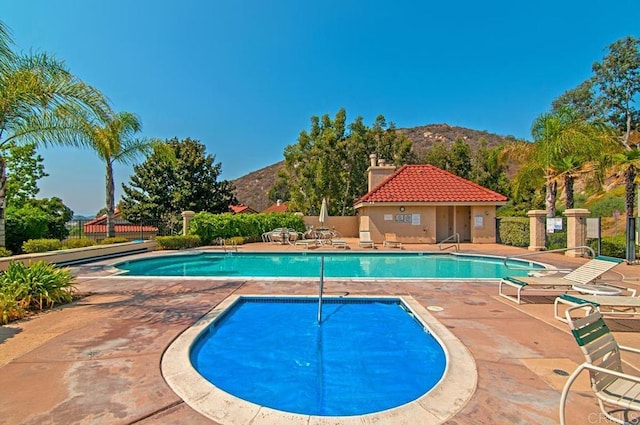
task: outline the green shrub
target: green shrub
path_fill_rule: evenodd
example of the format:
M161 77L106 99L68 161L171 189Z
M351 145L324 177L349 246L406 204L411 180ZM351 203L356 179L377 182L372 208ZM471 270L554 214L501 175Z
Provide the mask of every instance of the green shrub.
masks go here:
M567 242L567 231L555 231L557 232L547 234L546 241L547 249L552 250L566 248Z
M62 248L62 244L60 240L56 239L33 239L27 241L22 244L22 251L26 253L38 253L52 251L60 250Z
M301 216L291 213L244 214L232 214L228 213L220 214L215 214L204 212L196 214L191 221L189 231L190 234L199 235L202 245L208 245L219 238L227 239L237 237L242 237L246 241L257 241L261 240L261 235L266 232L281 227L292 228L300 232L305 231L305 225Z
M174 250L197 247L200 243L200 237L196 235L189 235L185 236L160 236L156 237L157 248L161 250Z
M0 257L7 257L12 255L12 252L6 248L4 247L0 247Z
M79 248L92 246L97 244L94 241L84 237L81 238L69 239L63 242L63 244L62 244L64 248Z
M20 208L12 206L7 207L6 212L6 247L13 252L20 253L25 241L41 239L46 237L48 222L47 214L35 207L29 205L25 205Z
M529 218L515 217L502 217L499 221L499 229L500 239L503 244L521 247L525 247L529 245Z
M129 242L129 240L123 237L108 237L104 239L99 243L102 245L110 244L121 243Z
M592 217L609 217L613 216L613 212L617 210L621 213L626 210L626 206L624 197L609 197L590 203L587 207L590 212Z
M11 262L6 270L0 277L0 292L13 298L20 308L24 309L39 310L72 301L74 288L72 274L66 269L62 269L42 261L27 266L20 262Z
M625 236L616 236L614 237L603 237L601 240L601 248L600 255L626 259L626 245ZM589 241L589 245L597 254L598 250L598 239L594 239ZM636 246L636 252L640 252L640 247Z

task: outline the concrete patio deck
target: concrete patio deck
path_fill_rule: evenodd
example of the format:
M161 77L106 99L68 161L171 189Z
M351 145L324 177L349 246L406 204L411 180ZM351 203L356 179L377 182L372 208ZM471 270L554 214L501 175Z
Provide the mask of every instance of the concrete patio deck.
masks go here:
M270 281L178 279L111 279L105 276L111 260L74 267L79 291L87 295L72 304L0 328L0 424L216 424L187 406L166 384L160 370L160 362L164 351L179 334L231 294L317 294L317 281ZM517 305L498 296L497 283L474 281L414 281L356 282L325 281L325 294L376 295L410 295L424 306L441 306L443 311L432 311L433 315L464 343L476 361L478 372L477 390L467 403L447 424L557 424L560 393L566 379L553 370L573 371L583 358L566 325L553 319L553 297L542 298L533 303ZM609 423L600 413L596 400L592 395L585 375L574 386L568 401L569 424ZM621 344L640 347L640 319L606 319ZM640 267L621 264L603 277L640 289ZM511 255L528 251L502 245L463 245L461 252L496 255ZM550 264L574 268L585 261L547 253L539 259ZM240 247L241 251L279 250L300 251L300 247L285 245L252 244ZM405 251L438 251L437 245L406 245ZM640 375L640 356L626 355L625 360ZM346 239L350 249L357 250L357 240ZM337 248L326 247L318 249L333 251Z

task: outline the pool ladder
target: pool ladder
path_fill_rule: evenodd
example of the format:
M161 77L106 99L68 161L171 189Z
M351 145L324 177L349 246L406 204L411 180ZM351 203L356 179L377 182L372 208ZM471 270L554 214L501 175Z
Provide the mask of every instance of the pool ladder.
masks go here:
M459 233L455 233L447 238L440 242L439 247L440 250L443 250L451 248L455 248L456 252L459 252L460 248L460 237ZM445 247L444 248L443 244L449 241L455 241L455 243Z

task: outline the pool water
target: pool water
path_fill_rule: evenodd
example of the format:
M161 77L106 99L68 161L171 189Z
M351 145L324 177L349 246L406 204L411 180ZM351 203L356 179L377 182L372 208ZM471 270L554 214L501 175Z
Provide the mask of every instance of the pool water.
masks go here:
M259 298L243 298L209 328L192 347L191 362L199 373L218 388L244 400L286 412L324 416L352 416L381 411L408 403L426 393L440 381L446 368L446 356L438 341L412 316L398 299L348 299L328 298L324 300L322 325L317 324L317 298Z
M126 271L128 276L195 276L230 277L319 277L321 256L325 258L324 273L325 277L342 278L430 278L453 279L494 279L506 276L525 276L528 272L522 268L543 267L530 262L510 260L508 264L514 268L506 268L502 258L470 255L415 253L382 254L350 253L321 254L293 253L222 253L201 252L194 254L166 255L116 263L116 267Z

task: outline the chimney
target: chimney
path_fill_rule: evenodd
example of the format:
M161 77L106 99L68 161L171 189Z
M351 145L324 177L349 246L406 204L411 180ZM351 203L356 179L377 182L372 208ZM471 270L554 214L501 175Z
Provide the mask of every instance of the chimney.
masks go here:
M373 153L369 155L370 161L370 167L376 167L377 165L377 154L375 153Z
M391 165L387 165L385 160L381 158L378 161L377 154L373 153L369 155L371 164L367 171L368 175L368 191L370 191L387 177L392 174L395 170L395 166Z

